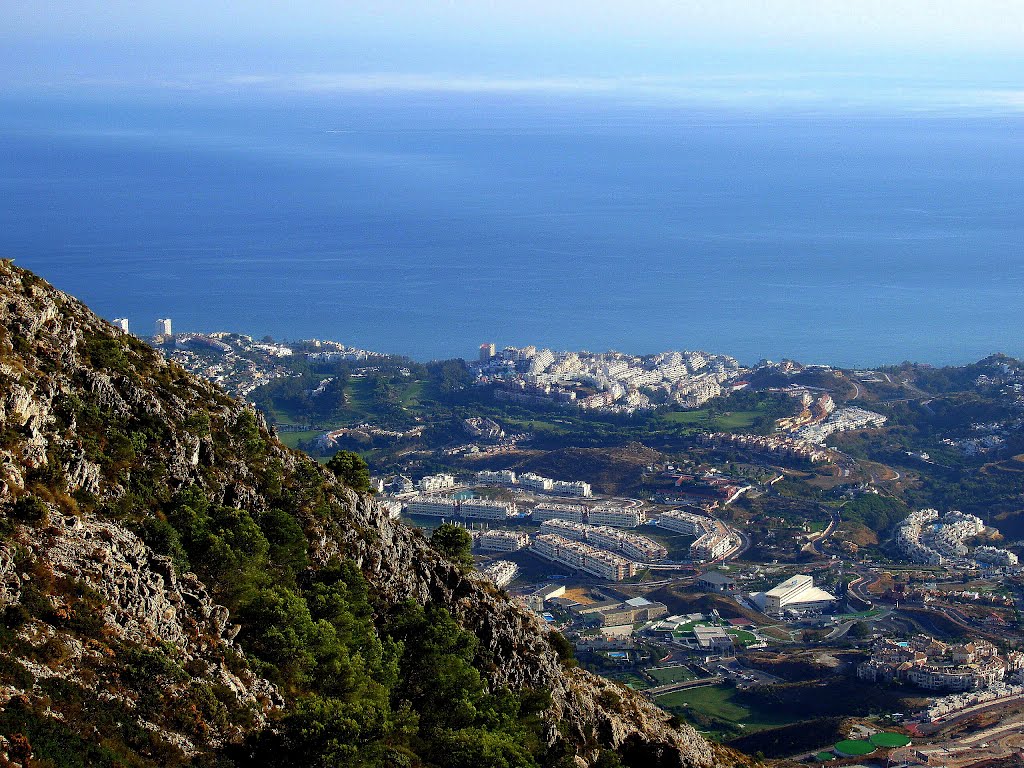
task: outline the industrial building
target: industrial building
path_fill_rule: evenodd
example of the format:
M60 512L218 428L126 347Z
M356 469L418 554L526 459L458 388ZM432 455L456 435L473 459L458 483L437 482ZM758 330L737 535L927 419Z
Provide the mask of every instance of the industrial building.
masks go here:
M716 652L723 652L731 650L733 646L733 638L722 627L697 625L693 629L694 637L698 646L702 650Z
M772 614L779 614L786 610L801 611L820 611L830 607L838 600L833 595L813 585L813 578L808 575L795 575L767 592L763 593L764 612Z

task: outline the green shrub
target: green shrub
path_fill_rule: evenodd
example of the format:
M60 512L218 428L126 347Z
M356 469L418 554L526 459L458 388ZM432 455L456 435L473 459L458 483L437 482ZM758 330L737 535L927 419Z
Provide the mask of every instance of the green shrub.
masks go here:
M459 526L447 523L437 527L429 539L432 547L465 570L469 570L473 567L472 546L472 539L468 531Z
M31 494L26 494L18 498L12 506L11 516L20 521L35 525L46 525L48 518L48 509L45 503L35 495Z
M368 466L364 459L356 453L342 450L338 452L326 463L326 467L332 471L344 484L359 492L366 493L369 489L370 475Z

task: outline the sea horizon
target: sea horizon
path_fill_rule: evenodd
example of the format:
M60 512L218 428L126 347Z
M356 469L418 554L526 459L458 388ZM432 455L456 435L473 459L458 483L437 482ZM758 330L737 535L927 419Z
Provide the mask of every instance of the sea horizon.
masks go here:
M1024 160L1021 115L800 114L550 95L458 93L347 93L342 95L221 99L6 97L0 129L7 151L0 157L1 251L109 317L126 317L143 336L157 317L171 317L177 331L232 331L280 339L321 338L419 360L471 357L480 342L648 354L669 349L698 349L734 356L747 365L763 358L847 367L872 367L910 361L939 365L970 363L997 352L1024 357L1018 319L1024 310Z

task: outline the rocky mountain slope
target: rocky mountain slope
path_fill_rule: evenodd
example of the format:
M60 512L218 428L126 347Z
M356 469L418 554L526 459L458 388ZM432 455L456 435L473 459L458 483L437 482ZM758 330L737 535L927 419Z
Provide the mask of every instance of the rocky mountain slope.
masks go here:
M442 557L417 531L387 518L370 498L344 486L331 472L279 444L256 411L172 364L39 278L7 261L0 263L0 669L0 765L40 760L49 765L150 765L663 766L675 768L746 765L746 758L709 743L638 695L572 666L542 623L484 580Z

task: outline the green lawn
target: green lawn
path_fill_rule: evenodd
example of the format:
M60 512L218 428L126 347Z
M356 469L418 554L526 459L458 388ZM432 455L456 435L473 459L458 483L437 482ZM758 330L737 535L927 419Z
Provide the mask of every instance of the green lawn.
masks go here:
M622 683L635 690L644 690L651 687L649 682L635 673L627 672L611 674L605 676Z
M565 426L541 419L522 419L502 418L502 422L514 427L519 430L558 436L569 434L570 430L565 427Z
M709 431L727 431L748 428L763 414L759 411L736 411L713 416L706 410L694 410L665 413L659 417L664 421L673 425L695 427Z
M734 699L737 691L732 687L719 685L699 687L658 696L655 701L665 709L684 718L690 713L699 713L725 722L743 726L740 732L747 733L788 724L795 721L778 715L767 709L761 709L737 703ZM711 735L717 736L723 735L711 729Z
M757 642L757 637L752 633L748 631L740 629L726 629L727 633L735 638L738 643L744 646L747 646Z
M281 442L291 448L297 448L298 441L305 441L316 437L322 433L313 429L312 431L288 432L280 432L278 436Z
M657 680L659 685L685 681L697 678L688 667L682 666L678 667L656 668L649 668L645 671Z

